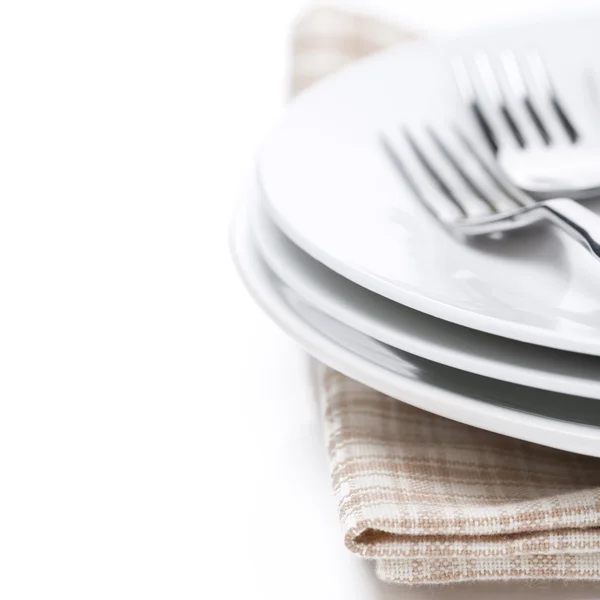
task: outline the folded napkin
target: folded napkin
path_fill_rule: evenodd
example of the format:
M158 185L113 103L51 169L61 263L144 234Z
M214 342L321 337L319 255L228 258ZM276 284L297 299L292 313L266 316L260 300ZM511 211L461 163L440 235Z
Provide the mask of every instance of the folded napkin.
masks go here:
M332 479L347 548L358 555L375 560L377 575L384 581L414 584L438 584L462 581L527 579L600 580L600 460L563 452L487 432L424 412L374 391L324 366L319 367L319 388L323 408ZM294 39L293 91L300 91L316 80L351 61L390 44L411 38L407 33L372 19L324 9L310 13L298 22Z

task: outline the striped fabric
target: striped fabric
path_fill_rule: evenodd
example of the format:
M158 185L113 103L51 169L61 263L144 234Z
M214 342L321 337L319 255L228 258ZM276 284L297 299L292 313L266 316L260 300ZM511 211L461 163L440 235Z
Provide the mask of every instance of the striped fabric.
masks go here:
M385 581L409 584L441 584L462 581L531 579L600 580L600 461L523 442L473 428L422 411L385 396L321 365L319 369L319 388L325 416L325 424L332 479L347 547L354 553L375 561L377 575ZM312 12L297 23L294 40L293 92L297 92L353 60L412 36L375 20L324 9Z

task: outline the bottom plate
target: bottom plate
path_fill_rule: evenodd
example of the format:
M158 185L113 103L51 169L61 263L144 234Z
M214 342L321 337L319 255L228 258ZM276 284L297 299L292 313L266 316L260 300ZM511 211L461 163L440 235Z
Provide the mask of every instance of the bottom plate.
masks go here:
M261 258L255 244L249 222L248 208L245 203L238 211L231 229L231 247L237 267L250 293L271 318L316 358L348 376L385 394L433 413L483 429L559 449L600 457L600 408L595 400L538 390L459 371L398 350L365 335L312 308L272 274Z

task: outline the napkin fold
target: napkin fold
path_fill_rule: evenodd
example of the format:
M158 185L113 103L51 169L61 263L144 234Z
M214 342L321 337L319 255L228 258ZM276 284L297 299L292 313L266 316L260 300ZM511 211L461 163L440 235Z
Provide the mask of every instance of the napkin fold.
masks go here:
M407 584L440 584L463 581L532 579L600 580L600 461L479 430L417 409L368 388L320 364L318 371L318 387L323 407L331 474L346 546L356 554L375 561L377 576L386 581ZM293 43L293 93L299 92L320 78L362 56L413 37L400 29L371 18L325 9L310 12L297 22Z

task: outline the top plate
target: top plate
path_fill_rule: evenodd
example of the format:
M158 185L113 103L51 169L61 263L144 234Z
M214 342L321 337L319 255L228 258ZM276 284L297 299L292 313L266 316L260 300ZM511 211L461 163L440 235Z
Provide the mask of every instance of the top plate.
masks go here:
M500 239L481 239L464 245L445 232L419 204L383 153L377 139L381 131L397 136L400 122L417 129L424 124L458 123L470 129L469 116L457 92L447 59L484 50L493 55L509 48L518 53L536 49L543 55L563 100L580 129L595 133L593 96L586 90L584 72L600 54L600 19L591 19L496 30L456 40L442 40L403 45L359 62L320 83L293 101L266 141L259 158L259 173L269 212L280 228L300 247L327 266L364 287L413 308L462 325L525 342L600 356L600 264L571 240L551 227L531 227Z

